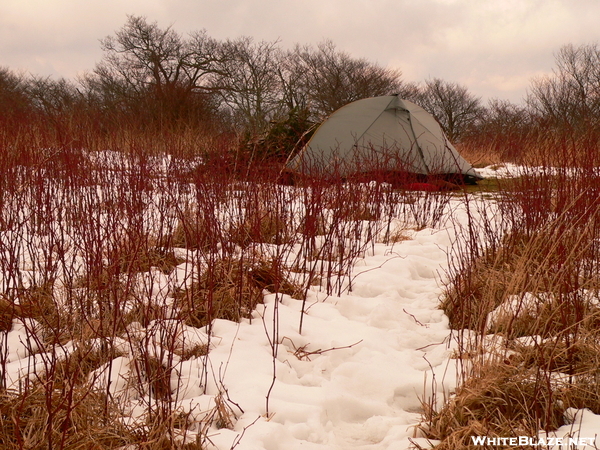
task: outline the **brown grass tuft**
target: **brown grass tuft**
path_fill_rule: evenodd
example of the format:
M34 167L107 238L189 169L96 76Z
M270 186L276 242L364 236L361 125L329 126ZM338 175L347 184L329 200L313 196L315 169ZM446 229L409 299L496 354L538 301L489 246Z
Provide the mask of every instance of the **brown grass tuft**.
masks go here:
M242 247L246 247L254 243L262 243L280 245L290 243L293 237L292 229L287 221L273 211L266 208L261 207L253 214L248 216L239 224L233 226L229 232L229 241Z
M423 430L428 438L442 441L436 449L467 449L474 448L471 436L501 437L526 435L535 436L540 429L553 430L564 424L564 406L550 387L551 382L541 384L536 369L528 369L503 361L484 363L471 375L439 412L426 410L427 423Z
M42 449L52 448L70 450L117 448L126 444L131 438L130 434L113 415L116 412L105 409L106 401L104 394L92 391L86 386L81 386L68 391L68 394L60 389L48 391L43 384L36 384L32 389L18 395L6 393L0 394L0 447L8 449L15 448Z
M198 327L206 326L216 318L237 321L249 317L257 304L263 302L263 290L282 293L298 298L303 295L302 289L286 279L277 264L261 261L253 262L235 258L224 258L218 260L209 266L202 274L199 280L186 289L175 292L176 302L187 325Z

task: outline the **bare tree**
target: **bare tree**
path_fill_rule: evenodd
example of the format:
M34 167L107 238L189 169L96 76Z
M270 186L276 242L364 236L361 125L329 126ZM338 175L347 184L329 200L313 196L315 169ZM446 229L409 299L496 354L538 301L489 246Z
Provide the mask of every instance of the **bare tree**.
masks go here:
M30 99L37 109L49 116L54 116L69 112L73 112L83 104L83 98L75 84L63 78L57 80L47 77L32 77L28 82L28 88Z
M288 77L289 93L295 92L297 103L301 104L306 103L308 107L316 117L321 119L346 104L359 99L375 96L400 93L404 86L400 80L401 74L400 70L385 68L361 58L353 58L347 53L338 50L331 41L324 41L315 48L311 46L296 47L294 51L289 53L287 59L293 62L289 66Z
M561 48L555 57L557 65L552 75L540 77L533 80L530 89L527 102L532 111L542 118L553 123L565 125L575 128L586 128L591 122L595 122L600 112L600 49L597 44L576 46L568 45Z
M14 117L26 114L31 108L31 104L28 92L28 85L24 77L13 73L8 68L0 68L0 118Z
M523 106L515 104L507 100L491 99L488 104L484 118L484 124L487 128L492 129L500 133L512 132L514 130L518 130L523 128L532 126L531 116L527 108Z
M279 66L281 58L281 53L276 42L254 42L252 38L243 37L238 39L225 42L222 47L223 58L219 67L219 73L212 78L212 86L217 89L224 102L229 106L238 125L245 130L253 135L264 132L268 127L269 123L281 113L282 109L281 80L279 76Z
M439 78L435 78L427 81L416 98L417 103L433 115L442 127L448 138L452 141L460 141L461 137L471 128L476 124L484 112L480 99L469 93L467 88L456 83L447 82Z
M217 64L222 56L218 42L207 36L205 31L195 32L186 39L169 27L163 30L155 23L148 23L144 17L129 16L126 24L113 36L107 37L100 42L105 53L104 59L97 65L93 73L84 80L84 84L92 91L114 105L120 106L150 102L159 114L175 118L187 113L190 107L205 95L211 92L207 79L218 71Z
M525 154L528 145L537 132L536 124L532 115L526 105L514 104L507 100L491 99L476 122L474 128L470 128L468 135L462 137L462 141L469 147L474 148L485 149L491 154L495 154L504 160L516 160Z

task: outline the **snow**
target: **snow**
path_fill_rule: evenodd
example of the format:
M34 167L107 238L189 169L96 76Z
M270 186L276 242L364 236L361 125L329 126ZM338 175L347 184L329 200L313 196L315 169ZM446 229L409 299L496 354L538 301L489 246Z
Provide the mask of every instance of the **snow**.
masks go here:
M561 427L554 432L546 433L540 433L540 439L544 439L548 444L548 450L559 450L563 448L596 449L600 443L600 415L596 415L588 409L579 409L570 408L565 412L569 423ZM577 444L569 446L570 439L574 439ZM562 439L563 445L556 443L559 439ZM554 438L554 443L549 439Z
M210 353L211 367L226 367L218 374L230 397L244 409L238 420L236 431L251 424L237 448L244 449L282 448L291 449L373 448L382 449L408 448L415 426L419 421L426 374L433 366L444 372L449 361L447 319L436 306L440 290L438 272L447 255L440 243L446 241L443 231L437 232L429 229L418 232L418 243L405 241L392 247L377 244L373 255L361 261L352 292L337 296L324 296L317 290L309 292L309 308L304 320L302 335L298 331L301 302L285 296L276 308L276 295L269 294L255 312L253 322L232 323L218 320L213 330L220 342ZM280 340L274 367L268 333L276 314L278 323ZM266 416L266 396L273 377L273 366L277 377L269 398L269 417ZM221 443L214 448L229 448L232 443L224 436L210 439ZM452 390L456 381L448 374L444 387ZM210 393L219 388L212 379Z
M410 230L409 239L390 245L378 243L356 264L352 284L339 295L327 295L317 286L309 290L304 311L302 331L298 330L304 303L285 295L267 293L250 318L237 323L224 320L214 321L211 337L205 330L186 326L175 321L152 322L145 327L138 323L130 324L128 331L129 341L121 340L112 344L121 354L89 376L97 388L107 390L126 404L132 421L139 419L150 402L150 389L138 376L133 362L136 352L144 352L159 359L166 358L174 368L170 381L177 407L199 422L212 415L219 399L226 399L233 423L232 429L211 427L207 449L268 450L330 450L335 449L398 450L411 448L411 440L427 445L417 429L422 411L422 402L434 398L440 401L452 394L457 384L457 361L452 359L453 347L447 318L438 306L455 230L454 225L441 225L436 229ZM6 336L7 354L5 362L7 385L16 390L21 379L35 370L43 371L44 353L39 355L34 323L25 324L17 319ZM163 295L169 283L185 283L190 271L183 263L169 276L156 271L138 276L138 287L152 296ZM572 433L576 425L581 436L594 436L600 428L600 418L588 411L571 411L574 425L563 427L556 434ZM163 336L170 336L179 350L199 345L209 345L209 353L184 360L177 354L167 354L162 345ZM508 176L518 168L507 165L479 171L484 176ZM449 209L461 221L460 199L453 199ZM504 310L498 309L489 317L492 323Z

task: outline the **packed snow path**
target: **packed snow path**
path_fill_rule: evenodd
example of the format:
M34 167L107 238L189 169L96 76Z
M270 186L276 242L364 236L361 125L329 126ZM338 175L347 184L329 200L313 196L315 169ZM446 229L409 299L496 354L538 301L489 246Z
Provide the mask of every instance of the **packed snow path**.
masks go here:
M209 437L217 449L229 449L235 441L239 450L311 449L407 449L420 419L421 399L431 394L432 386L442 398L440 391L455 388L454 370L448 367L449 355L447 318L439 308L440 276L445 266L450 239L447 232L428 229L413 233L412 239L389 246L377 244L373 255L358 262L352 293L327 297L316 289L310 292L302 333L297 333L302 302L285 296L275 312L275 295L268 295L251 320L239 324L218 320L213 329L215 347L209 355L213 378L208 390L214 394L225 385L230 399L245 412L235 411L239 418L233 430L222 429ZM271 345L274 315L278 316L278 346L275 364ZM182 396L193 405L197 383L191 378L187 384L191 389ZM272 382L274 368L276 372L276 380L269 396L267 417L267 395ZM432 367L437 374L433 380Z

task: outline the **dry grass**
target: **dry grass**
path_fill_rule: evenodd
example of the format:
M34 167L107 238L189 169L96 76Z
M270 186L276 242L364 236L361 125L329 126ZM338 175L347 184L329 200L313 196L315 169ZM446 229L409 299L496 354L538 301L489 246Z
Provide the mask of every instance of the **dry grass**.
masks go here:
M510 246L502 245L498 248L486 251L482 256L477 257L452 280L442 302L441 307L449 318L453 329L462 329L483 330L487 321L487 315L506 300L511 295L522 293L522 286L516 286L517 282L516 277L520 277L522 273L528 273L529 268L527 256L520 262L520 256L524 251L524 246L516 244ZM525 272L518 272L517 269L525 269ZM522 244L526 238L520 237ZM508 236L506 242L512 239Z
M24 317L40 319L51 323L55 322L57 311L56 305L53 299L53 282L47 282L40 285L35 285L25 288L20 288L12 290L0 300L0 312L5 316L4 323L15 317Z
M533 313L538 317L544 318L552 311L556 311L556 303L548 302L541 298L548 293L558 293L559 302L562 306L569 301L569 294L581 289L598 289L598 282L594 272L583 268L594 244L592 237L596 229L595 217L573 227L573 217L567 214L563 214L533 233L515 232L505 235L499 245L486 250L482 256L476 257L463 268L451 282L442 303L442 308L448 316L452 327L456 329L468 328L473 330L486 331L487 319L489 313L515 296L530 294L538 298ZM528 323L525 313L532 309L521 302L513 309L520 313L524 324ZM529 329L521 330L511 323L512 331L522 336L530 335ZM584 307L578 299L570 298L572 305ZM572 314L564 311L568 315Z
M425 420L420 427L427 438L440 440L439 449L475 449L471 436L503 437L518 436L536 436L539 431L552 431L568 423L565 413L568 408L587 408L598 414L600 410L599 377L599 359L598 332L588 334L574 342L567 342L564 338L537 341L533 343L513 343L509 352L502 355L470 355L474 364L472 369L465 374L465 380L439 411L425 403Z
M132 437L128 431L117 419L116 411L106 411L107 402L103 394L91 391L88 386L81 386L69 391L68 397L61 389L48 391L43 384L37 384L30 390L17 395L6 393L0 394L0 447L8 449L25 448L35 450L54 448L73 450L117 448L130 442Z
M500 193L500 213L503 219L500 231L484 227L484 235L466 237L470 251L463 255L446 290L442 306L455 330L470 330L457 332L460 351L458 357L464 361L463 381L452 398L439 410L428 408L424 428L428 437L441 440L440 448L475 448L470 436L504 437L509 436L536 436L540 430L551 431L567 423L564 414L567 408L587 408L598 412L600 384L599 360L600 312L598 273L599 212L596 195L590 196L599 180L588 172L549 171L525 175L504 185ZM490 333L501 337L503 344L491 350L482 346Z
M230 227L228 241L243 247L256 243L262 243L278 245L287 244L291 242L294 236L293 231L293 227L290 227L290 221L265 206L261 206L250 215L247 215L243 221Z
M164 240L162 244L168 246L184 248L196 250L209 251L216 249L217 240L215 235L218 231L218 227L212 218L207 217L200 212L192 209L188 207L180 213L176 226L171 236Z
M499 149L492 145L471 145L468 144L456 146L462 156L476 168L480 168L500 164L507 162L505 157Z
M539 374L535 368L525 369L509 362L498 361L479 365L476 369L439 412L429 410L425 413L428 418L427 424L423 428L428 438L442 440L436 449L468 449L475 448L471 440L471 436L505 437L510 436L536 436L539 429L552 430L564 424L564 406L551 388L549 383L540 383Z
M243 318L248 318L258 303L262 303L264 290L286 294L296 298L301 298L303 292L302 288L289 281L281 272L281 268L277 265L264 260L254 262L240 259L227 259L216 260L208 269L203 272L198 281L193 283L189 288L174 293L176 300L181 309L181 316L187 325L201 328L216 319L239 321Z
M175 267L186 261L182 258L176 257L174 251L171 249L155 247L145 248L137 252L129 252L121 254L117 262L120 271L125 272L147 272L153 267L157 268L163 273L168 274L172 272Z

